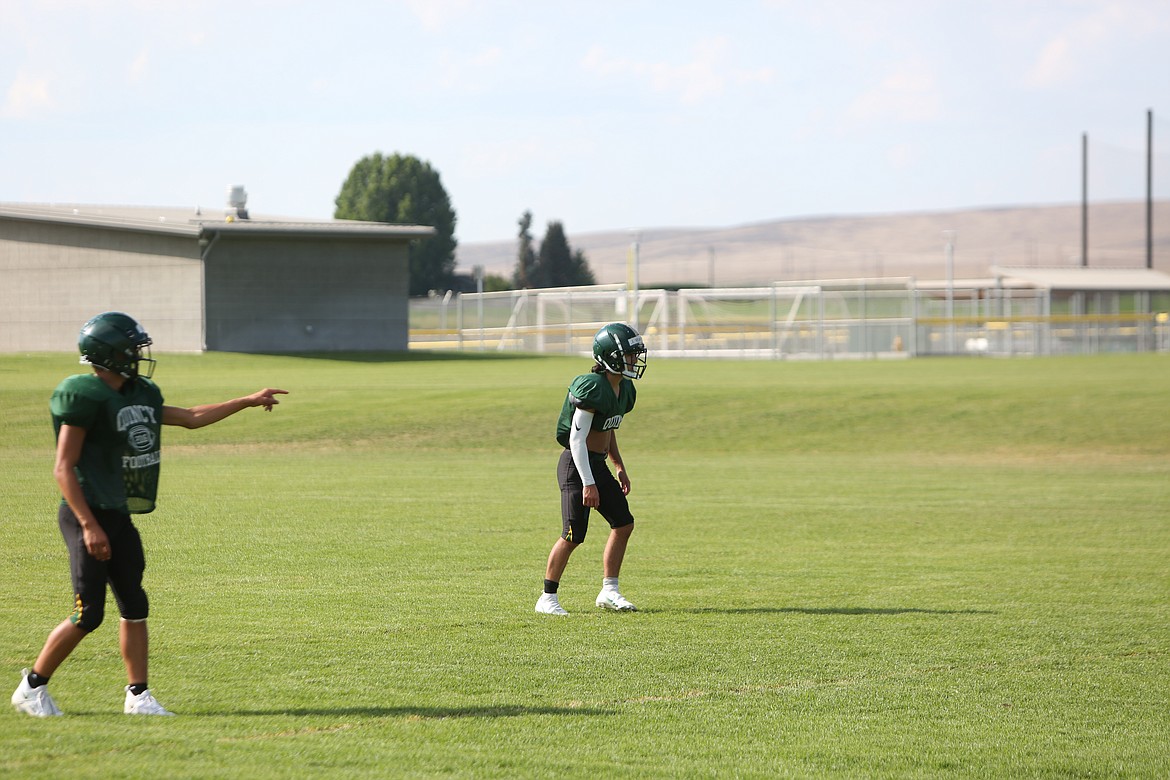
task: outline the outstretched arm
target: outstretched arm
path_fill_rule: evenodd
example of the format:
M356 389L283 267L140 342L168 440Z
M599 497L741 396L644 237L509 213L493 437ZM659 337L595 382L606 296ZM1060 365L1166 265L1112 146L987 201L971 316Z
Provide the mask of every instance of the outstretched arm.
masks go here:
M250 395L219 403L203 405L188 408L168 406L163 406L163 424L195 429L216 423L237 412L246 408L263 406L267 412L280 402L275 396L279 394L287 394L288 391L272 388L266 388Z

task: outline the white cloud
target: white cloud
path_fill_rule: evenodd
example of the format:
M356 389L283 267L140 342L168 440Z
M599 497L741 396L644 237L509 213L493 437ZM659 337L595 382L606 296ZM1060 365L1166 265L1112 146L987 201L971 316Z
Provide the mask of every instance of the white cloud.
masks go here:
M470 0L407 0L406 4L410 11L419 21L423 28L430 32L438 32L448 25L450 21L468 13L474 8Z
M504 142L477 141L469 143L462 151L461 162L465 174L472 177L489 178L509 174L546 159L548 155L540 141L533 139L519 140Z
M497 64L501 59L503 51L501 47L497 46L492 46L477 55L472 59L472 64L476 67L484 67Z
M1072 53L1075 47L1071 35L1061 34L1047 43L1041 51L1027 78L1027 84L1036 87L1043 87L1055 85L1072 77L1076 72L1077 65L1076 58Z
M738 83L745 84L765 84L770 83L775 79L776 75L775 69L767 67L751 70L746 70L740 71L735 74L735 79Z
M461 52L454 52L446 48L439 53L438 85L446 89L458 89L464 92L481 91L485 76L501 63L503 52L502 47L494 46L466 56Z
M135 83L144 81L149 76L150 57L149 52L144 49L138 55L131 64L129 70L129 77L130 81Z
M1029 86L1041 88L1065 84L1115 58L1121 48L1147 36L1164 32L1170 28L1170 19L1165 12L1165 7L1159 10L1158 3L1122 2L1103 2L1094 12L1075 18L1051 35L1041 48L1025 79Z
M31 119L51 111L56 106L50 91L51 77L43 74L34 75L22 70L17 75L7 91L4 103L0 110L0 117L16 119Z
M914 61L901 64L881 80L877 86L859 96L848 109L847 115L854 120L867 121L891 120L897 122L924 122L938 119L941 111L941 102L936 81L931 69L923 62Z
M654 64L650 68L651 81L658 91L678 93L683 102L690 103L698 102L707 97L721 93L724 89L725 79L720 72L719 61L727 45L727 39L722 37L702 42L697 48L696 55L691 61L677 67L663 63Z
M612 57L603 47L594 45L586 53L580 64L587 70L601 76L610 76L619 74L632 68L632 63L628 60Z
M725 36L702 40L696 47L690 60L681 64L666 62L646 62L613 55L601 46L592 46L580 62L586 71L605 78L627 77L647 83L654 91L677 96L683 103L696 103L723 93L729 80L739 84L766 83L773 79L774 73L769 67L751 70L730 67L724 61L730 43Z
M459 168L470 178L490 179L509 177L519 172L557 169L568 160L588 160L597 154L596 146L589 133L579 125L569 125L553 136L532 136L525 138L508 138L504 140L484 139L471 141L461 147Z
M916 158L915 149L911 144L903 143L889 147L886 151L886 160L894 170L903 170L909 167Z

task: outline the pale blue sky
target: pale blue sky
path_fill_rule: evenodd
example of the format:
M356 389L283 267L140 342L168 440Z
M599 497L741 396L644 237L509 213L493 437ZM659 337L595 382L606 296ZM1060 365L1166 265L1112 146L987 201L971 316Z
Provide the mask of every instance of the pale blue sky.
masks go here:
M457 237L463 242L511 239L522 211L532 210L539 236L548 220L561 220L569 234L624 228L728 226L779 218L1080 202L1082 133L1089 133L1091 199L1145 198L1146 109L1155 111L1155 196L1170 199L1170 0L778 0L577 2L464 0L258 1L0 0L0 201L223 207L228 184L245 184L254 214L324 218L353 163L372 152L415 154L438 169L458 215Z

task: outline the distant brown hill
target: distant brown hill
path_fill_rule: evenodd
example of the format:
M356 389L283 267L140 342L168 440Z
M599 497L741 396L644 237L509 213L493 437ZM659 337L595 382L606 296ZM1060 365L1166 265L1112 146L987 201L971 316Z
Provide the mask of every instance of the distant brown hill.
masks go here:
M945 278L945 231L955 231L954 268L955 278L986 278L992 265L1067 267L1080 265L1082 209L1077 204L859 216L828 216L785 219L724 228L648 228L640 230L639 281L642 287L685 285L746 286L784 280L908 276L922 280ZM1092 267L1146 267L1146 205L1144 200L1090 204L1088 226L1088 265ZM573 248L583 250L599 283L619 283L627 281L627 262L636 234L628 230L567 235ZM459 273L469 273L475 264L509 279L515 267L516 241L461 244L456 252ZM1154 202L1154 268L1170 272L1170 201Z

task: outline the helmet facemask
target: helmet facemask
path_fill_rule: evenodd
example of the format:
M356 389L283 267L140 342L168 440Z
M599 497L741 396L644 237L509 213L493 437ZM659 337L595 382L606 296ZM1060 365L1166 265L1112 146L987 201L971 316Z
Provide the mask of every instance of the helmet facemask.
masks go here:
M133 361L133 376L126 378L132 378L140 376L148 379L152 378L156 362L151 356L151 352L150 347L152 342L148 340L145 344L140 345L136 352L138 353ZM142 364L145 364L145 371L142 370Z
M642 377L646 369L647 363L647 350L641 342L641 337L637 336L637 345L631 344L629 351L621 351L622 369L621 374L627 378L638 379Z

